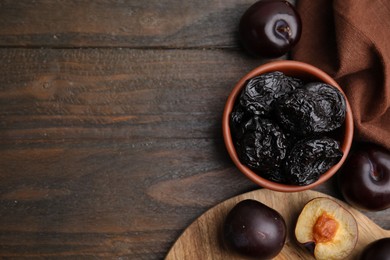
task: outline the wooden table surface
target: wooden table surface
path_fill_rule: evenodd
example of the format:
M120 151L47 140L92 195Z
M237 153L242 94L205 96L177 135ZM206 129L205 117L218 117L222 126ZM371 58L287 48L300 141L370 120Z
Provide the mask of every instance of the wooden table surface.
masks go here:
M237 171L227 154L221 135L221 118L225 101L233 85L247 72L266 61L249 57L239 46L236 34L240 15L255 1L243 0L195 0L191 1L171 0L127 0L66 0L1 0L0 5L0 257L30 258L37 257L132 259L162 259L185 228L208 209L233 196L259 188ZM363 212L382 227L390 229L388 210L380 212ZM334 179L315 189L340 198Z

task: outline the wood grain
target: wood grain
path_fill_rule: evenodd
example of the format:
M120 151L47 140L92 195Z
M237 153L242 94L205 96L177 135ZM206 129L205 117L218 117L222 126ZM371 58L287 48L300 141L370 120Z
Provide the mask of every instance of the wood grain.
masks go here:
M73 47L106 47L110 46L117 47L148 48L152 47L165 48L237 48L237 42L236 35L238 22L241 15L253 2L248 0L219 0L205 1L199 0L191 1L171 0L167 1L149 0L145 2L135 1L115 1L101 0L95 1L81 0L70 0L66 1L56 0L38 0L34 1L22 0L2 0L0 4L0 46Z
M176 238L187 225L207 209L228 197L256 187L238 173L229 160L222 141L220 122L224 102L231 87L245 71L258 64L255 60L248 60L235 51L169 50L90 49L86 50L66 49L0 49L0 119L0 257L20 257L47 256L76 257L91 256L151 259L162 258Z
M390 236L390 231L382 229L360 212L346 204L332 197L322 193L313 191L308 191L292 193L283 193L262 189L240 195L223 202L206 212L187 228L175 243L166 257L166 260L193 259L247 259L228 251L223 247L220 236L224 220L228 212L240 201L247 199L255 199L276 210L282 215L286 222L288 233L285 245L275 260L290 259L314 259L306 250L299 246L294 237L294 232L295 224L300 212L308 201L314 198L321 197L328 197L340 204L354 216L358 225L358 241L354 250L346 259L357 259L361 251L370 243L378 239Z
M208 209L224 199L258 188L239 173L228 157L222 140L221 119L224 103L231 88L241 76L262 62L242 56L241 51L213 50L142 50L120 49L13 49L0 49L0 159L0 257L58 257L71 258L94 257L142 259L161 259L186 227ZM385 227L389 225L388 211L370 214L373 220ZM317 188L329 194L338 195L332 182Z
M93 49L85 50L40 50L0 49L0 86L1 118L0 125L3 129L0 144L12 144L21 138L35 142L43 141L47 146L51 141L67 143L74 137L83 141L94 139L118 140L123 139L132 141L136 138L211 138L220 137L220 120L225 100L231 88L243 74L261 63L257 60L248 60L237 51L171 50L162 51Z
M103 0L91 1L33 0L2 0L0 4L0 258L129 259L161 259L186 227L207 210L230 197L259 188L241 175L229 159L224 147L221 131L221 119L224 103L232 87L246 72L267 61L250 58L242 51L237 40L237 23L242 13L252 2L248 0L140 1ZM390 228L389 211L364 213L384 228ZM340 197L332 180L315 189Z

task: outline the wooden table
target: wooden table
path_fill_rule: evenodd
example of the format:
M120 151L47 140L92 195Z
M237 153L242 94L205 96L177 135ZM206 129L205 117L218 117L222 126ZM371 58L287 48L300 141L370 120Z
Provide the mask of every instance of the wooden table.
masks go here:
M225 101L233 85L248 71L267 61L251 58L239 47L236 34L239 18L253 1L241 0L208 1L154 0L143 1L85 0L17 0L1 0L0 6L0 257L39 257L133 259L162 259L186 227L209 208L230 197L259 188L240 174L227 155L221 135L221 117ZM390 228L389 211L365 213L383 228ZM315 189L340 198L333 179Z

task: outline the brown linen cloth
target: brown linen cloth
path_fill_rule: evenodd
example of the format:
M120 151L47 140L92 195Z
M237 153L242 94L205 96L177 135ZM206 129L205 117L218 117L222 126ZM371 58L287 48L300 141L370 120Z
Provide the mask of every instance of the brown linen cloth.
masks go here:
M302 19L302 36L292 53L292 58L312 64L322 69L335 78L346 94L352 108L355 127L355 140L370 141L384 146L390 150L390 8L390 0L297 0L297 7Z

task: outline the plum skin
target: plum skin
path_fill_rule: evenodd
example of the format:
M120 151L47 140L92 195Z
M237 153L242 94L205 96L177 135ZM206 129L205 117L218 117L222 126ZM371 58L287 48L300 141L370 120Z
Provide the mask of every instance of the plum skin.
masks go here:
M255 200L247 199L236 204L228 214L225 220L223 228L223 241L226 247L232 251L248 257L253 257L257 259L269 259L274 257L279 254L283 247L287 236L287 229L286 224L282 216L275 210Z
M239 25L239 38L244 48L251 54L258 57L273 58L279 57L287 53L300 39L302 23L299 13L295 10L294 6L285 0L263 0L255 3L247 9L241 18Z
M351 153L341 170L338 176L338 185L345 200L350 204L356 207L364 210L375 211L384 210L390 207L390 153L380 146L369 143L363 143L358 145Z
M384 238L375 241L366 246L363 250L360 256L359 260L386 260L390 259L390 238Z

